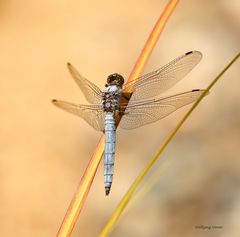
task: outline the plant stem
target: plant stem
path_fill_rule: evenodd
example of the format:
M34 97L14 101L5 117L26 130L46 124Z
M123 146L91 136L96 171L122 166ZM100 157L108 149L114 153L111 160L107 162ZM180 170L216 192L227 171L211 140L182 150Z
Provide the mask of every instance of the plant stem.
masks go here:
M131 186L128 191L120 202L104 227L100 235L102 237L108 236L110 234L119 218L128 203L134 192L154 164L170 142L181 127L193 111L198 105L202 100L204 96L208 94L210 90L215 84L222 76L240 56L239 52L231 61L219 74L210 84L207 88L189 110L175 128L164 143L160 148L150 160L143 170L140 173Z

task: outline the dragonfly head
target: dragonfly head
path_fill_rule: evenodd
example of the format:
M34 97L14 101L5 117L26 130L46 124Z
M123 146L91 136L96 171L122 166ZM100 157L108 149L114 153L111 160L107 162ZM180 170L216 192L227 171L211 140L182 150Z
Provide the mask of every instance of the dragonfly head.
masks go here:
M124 80L123 76L119 75L121 74L115 73L110 75L109 75L107 79L107 83L106 86L112 85L116 85L121 88L122 88L123 84L124 84Z

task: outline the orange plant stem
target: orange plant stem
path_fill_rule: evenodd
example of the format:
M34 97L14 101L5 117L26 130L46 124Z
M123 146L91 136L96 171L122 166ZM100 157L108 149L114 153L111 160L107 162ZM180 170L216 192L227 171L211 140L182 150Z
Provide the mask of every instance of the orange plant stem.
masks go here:
M168 19L179 1L180 0L170 0L168 4L164 10L162 14L157 21L147 41L137 61L132 71L128 80L128 82L140 76L143 70L146 63L149 58L154 47L158 41L160 35L163 30L165 25L166 25Z
M104 149L104 143L105 137L106 136L102 135L94 153L91 160L90 160L86 169L82 177L79 185L75 193L67 211L64 218L59 230L57 234L57 237L61 237L70 236L71 233L79 215L85 201L93 180L96 173L97 168L100 162Z
M57 237L61 237L70 236L75 224L79 214L82 209L84 203L96 173L97 168L99 164L104 151L104 144L105 136L103 135L100 140L92 157L81 179L80 183L76 192L72 200L58 232ZM157 42L161 32L162 32L165 25L169 17L173 11L179 0L170 0L156 24L145 45L138 59L128 80L128 82L140 76L149 57L153 49Z

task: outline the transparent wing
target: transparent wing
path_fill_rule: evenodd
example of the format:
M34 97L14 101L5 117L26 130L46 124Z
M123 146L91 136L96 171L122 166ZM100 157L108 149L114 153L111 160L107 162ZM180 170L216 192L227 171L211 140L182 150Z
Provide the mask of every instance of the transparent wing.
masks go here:
M80 105L58 100L52 100L53 104L62 109L66 111L76 115L82 118L91 126L96 130L99 131L104 131L104 128L105 114L102 108L102 105Z
M155 122L165 117L170 114L176 110L197 100L204 90L194 90L182 93L164 98L154 99L150 99L139 102L133 105L127 105L126 110L125 108L124 114L120 122L120 127L127 129L132 129L148 124Z
M179 81L193 69L198 63L202 59L202 54L197 51L191 51L177 58L161 68L157 70L147 74L135 80L128 83L124 85L124 91L134 91L130 100L130 103L136 100L141 99L149 98L160 94L169 89Z
M80 88L84 95L86 99L89 103L96 104L100 104L102 99L102 91L94 84L85 78L69 63L67 65L70 72L72 76Z

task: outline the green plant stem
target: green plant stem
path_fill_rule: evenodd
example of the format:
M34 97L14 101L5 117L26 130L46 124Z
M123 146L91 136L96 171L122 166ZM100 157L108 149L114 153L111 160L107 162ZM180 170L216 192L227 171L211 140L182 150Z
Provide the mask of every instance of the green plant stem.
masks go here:
M189 116L202 100L206 94L207 95L210 91L210 90L215 84L222 76L240 56L239 52L232 60L220 73L210 84L207 88L193 105L190 109L185 115L173 131L164 143L141 172L140 173L131 186L128 191L120 202L104 227L100 235L102 237L108 236L111 232L120 216L129 201L137 187L157 160L162 152L163 152L175 135Z

